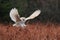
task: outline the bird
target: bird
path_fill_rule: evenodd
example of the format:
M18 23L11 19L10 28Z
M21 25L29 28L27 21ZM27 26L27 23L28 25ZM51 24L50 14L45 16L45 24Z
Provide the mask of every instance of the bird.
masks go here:
M41 10L39 10L39 9L33 12L30 16L26 18L27 17L20 17L19 12L18 14L18 9L16 8L12 8L10 11L9 15L11 19L14 23L13 26L19 26L24 27L28 26L24 23L28 20L33 19L37 17L41 12Z

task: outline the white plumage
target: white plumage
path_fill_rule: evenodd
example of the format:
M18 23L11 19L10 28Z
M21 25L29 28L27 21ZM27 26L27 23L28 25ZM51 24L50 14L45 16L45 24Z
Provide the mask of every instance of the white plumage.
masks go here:
M15 8L13 8L12 10L11 8L10 15L11 20L15 22L16 23L12 25L15 26L19 26L23 27L26 26L25 23L27 20L32 19L33 19L38 16L41 12L40 10L36 10L33 14L26 18L24 17L20 17L18 13L18 10Z
M18 11L15 7L14 9L11 9L10 13L10 17L12 21L16 22L20 20L20 15L19 17Z
M31 19L33 19L38 16L41 12L40 10L36 10L33 14L26 18L26 20Z

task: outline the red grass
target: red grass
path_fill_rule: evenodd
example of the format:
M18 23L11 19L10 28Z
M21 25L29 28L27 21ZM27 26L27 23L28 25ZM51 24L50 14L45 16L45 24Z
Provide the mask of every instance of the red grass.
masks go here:
M60 40L60 25L52 24L51 23L45 24L40 23L36 23L34 24L28 24L26 28L16 27L11 26L13 25L8 25L0 24L0 40Z

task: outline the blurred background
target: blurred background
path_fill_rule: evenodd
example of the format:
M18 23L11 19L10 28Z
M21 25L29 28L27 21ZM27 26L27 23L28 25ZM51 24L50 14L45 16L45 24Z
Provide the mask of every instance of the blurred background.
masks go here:
M30 20L33 22L34 21L47 22L53 22L60 23L60 0L0 0L0 22L5 23L7 23L12 22L12 21L9 16L9 13L12 8L17 8L19 12L20 16L24 16L27 17L32 14L35 10L40 9L42 11L40 15L36 18L34 19L36 20Z

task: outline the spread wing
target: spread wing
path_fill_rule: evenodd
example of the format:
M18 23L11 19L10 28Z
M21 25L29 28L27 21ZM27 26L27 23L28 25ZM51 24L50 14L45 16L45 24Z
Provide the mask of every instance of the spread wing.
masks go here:
M40 10L36 10L33 14L26 18L26 20L33 19L38 16L41 12Z
M11 20L15 22L20 21L20 17L18 13L18 10L15 8L13 8L12 10L11 8L10 15Z

